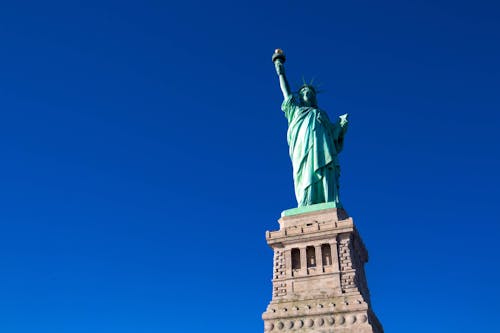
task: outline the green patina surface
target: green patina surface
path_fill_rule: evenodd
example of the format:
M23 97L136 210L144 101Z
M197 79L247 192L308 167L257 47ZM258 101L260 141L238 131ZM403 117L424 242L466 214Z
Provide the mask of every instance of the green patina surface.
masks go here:
M287 140L289 145L289 152L292 163L295 194L299 209L293 209L284 212L291 215L314 210L317 204L328 203L325 207L332 208L341 208L339 189L340 166L338 160L338 155L343 149L344 138L348 125L347 114L342 115L332 122L326 113L317 106L316 90L312 85L304 84L296 94L293 93L286 77L284 67L285 57L282 50L277 49L272 58L279 78L284 100L281 107L288 122Z
M320 210L334 208L338 208L336 202L328 202L324 203L314 204L312 205L299 207L291 209L286 210L281 213L281 217L289 216L306 213Z

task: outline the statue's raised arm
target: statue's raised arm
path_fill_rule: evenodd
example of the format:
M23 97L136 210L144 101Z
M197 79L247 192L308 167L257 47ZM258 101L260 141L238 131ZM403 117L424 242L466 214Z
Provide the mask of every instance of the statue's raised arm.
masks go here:
M280 85L283 95L285 99L289 97L292 93L288 82L285 74L284 63L286 59L283 50L279 49L276 49L272 57L272 60L275 65L275 68L277 73L279 77Z

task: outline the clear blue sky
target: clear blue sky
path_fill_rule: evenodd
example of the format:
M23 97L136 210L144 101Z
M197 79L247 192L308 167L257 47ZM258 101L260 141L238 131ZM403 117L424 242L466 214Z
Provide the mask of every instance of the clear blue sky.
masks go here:
M291 168L286 140L286 120L280 111L281 95L271 58L274 48L282 47L288 55L287 72L294 86L312 77L322 84L319 105L333 117L348 111L351 123L341 160L341 195L345 206L357 224L371 256L366 270L374 308L387 332L492 332L498 330L499 269L500 109L500 5L494 1L292 1L171 1L1 2L0 7L0 184L0 331L12 333L247 332L263 332L261 316L271 297L272 250L265 243L265 231L277 229L280 211L295 206Z

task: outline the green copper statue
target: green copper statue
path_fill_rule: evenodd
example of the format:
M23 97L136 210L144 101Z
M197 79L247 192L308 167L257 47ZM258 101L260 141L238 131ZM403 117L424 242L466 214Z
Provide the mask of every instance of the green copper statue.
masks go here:
M332 123L326 113L317 107L316 90L312 85L304 84L299 90L296 97L292 92L286 77L284 68L285 56L282 50L277 49L273 55L272 59L275 65L284 99L281 107L288 121L287 139L289 146L289 153L292 161L295 193L299 208L300 207L321 203L332 202L337 209L342 207L339 197L339 184L340 168L337 156L342 151L344 138L347 128L347 114L340 116L336 122Z

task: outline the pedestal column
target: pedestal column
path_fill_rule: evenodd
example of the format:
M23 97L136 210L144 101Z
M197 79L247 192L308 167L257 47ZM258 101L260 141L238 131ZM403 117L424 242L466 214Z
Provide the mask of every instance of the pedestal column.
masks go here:
M300 254L300 275L303 276L307 275L308 274L307 261L307 254L306 247L301 247L299 248Z

